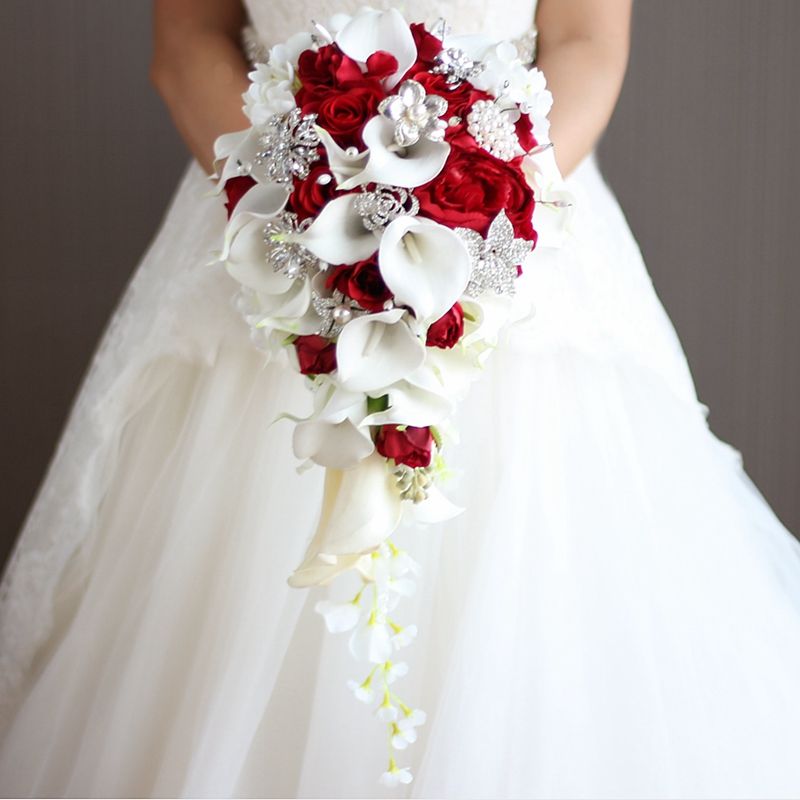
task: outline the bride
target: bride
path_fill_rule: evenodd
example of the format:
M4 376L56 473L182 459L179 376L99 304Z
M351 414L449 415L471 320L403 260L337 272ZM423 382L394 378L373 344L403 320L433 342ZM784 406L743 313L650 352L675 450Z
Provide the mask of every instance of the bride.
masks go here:
M401 8L408 20L447 19L457 30L530 41L534 20L539 31L537 60L555 97L551 134L575 206L566 245L521 278L520 290L535 300L537 315L519 323L458 412L461 443L450 453L452 497L468 510L431 530L401 529L397 538L421 565L417 594L405 604L420 633L408 651L404 693L428 713L417 743L404 754L415 780L389 790L375 781L387 742L346 687L353 668L342 641L327 636L314 605L337 594L337 586L303 591L286 586L320 514L322 471L295 472L288 427L270 421L307 398L301 377L277 363L265 364L231 302L233 282L209 260L226 224L222 199L209 193L213 141L222 133L246 127L241 108L249 67L239 37L248 23L266 47L334 13L358 8L356 0L156 0L153 79L194 156L160 231L132 281L98 350L3 581L0 611L2 726L0 785L6 796L355 796L610 798L787 798L800 796L800 549L744 474L737 453L710 434L678 341L653 289L623 215L598 172L592 152L618 96L626 61L631 0L473 0L411 0Z

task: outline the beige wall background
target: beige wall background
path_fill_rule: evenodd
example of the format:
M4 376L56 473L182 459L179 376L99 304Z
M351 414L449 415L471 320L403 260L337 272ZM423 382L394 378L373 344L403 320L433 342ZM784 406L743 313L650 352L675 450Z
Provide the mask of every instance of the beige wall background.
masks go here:
M657 287L680 333L715 432L743 451L747 469L788 526L800 533L800 368L797 351L800 340L800 213L796 193L800 184L800 106L796 100L800 70L800 0L636 0L632 61L620 105L600 149L601 162L637 234ZM156 227L187 157L148 81L150 3L121 0L1 0L0 13L0 159L2 163L0 343L2 483L0 487L0 550L10 547L35 492L92 351L110 313Z

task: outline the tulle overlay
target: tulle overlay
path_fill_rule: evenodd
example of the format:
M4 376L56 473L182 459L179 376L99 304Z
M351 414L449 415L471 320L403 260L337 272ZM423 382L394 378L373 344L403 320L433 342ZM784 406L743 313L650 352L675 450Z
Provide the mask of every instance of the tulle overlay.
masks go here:
M193 165L97 356L5 583L3 645L7 733L0 754L3 793L12 796L315 796L582 797L796 797L800 789L800 680L800 549L747 480L736 453L710 434L674 333L660 306L619 209L589 158L570 179L577 209L567 247L538 263L520 282L539 310L500 347L455 420L463 439L449 454L454 473L447 491L469 511L433 529L402 529L397 539L423 565L418 592L400 612L419 627L402 693L428 711L428 723L406 757L417 777L409 787L389 791L377 785L375 766L385 760L386 742L365 707L355 706L346 684L355 669L343 641L328 635L312 607L321 597L347 598L348 580L309 593L288 588L285 578L299 561L318 514L323 471L294 472L287 424L271 422L280 411L310 402L301 378L280 364L265 364L229 301L233 282L205 263L225 219L218 199L202 197L207 184Z

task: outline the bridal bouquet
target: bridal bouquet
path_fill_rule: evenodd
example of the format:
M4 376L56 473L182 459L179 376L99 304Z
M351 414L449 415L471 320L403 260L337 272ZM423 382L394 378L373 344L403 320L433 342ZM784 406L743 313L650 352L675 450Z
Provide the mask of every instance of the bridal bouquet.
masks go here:
M304 418L286 410L294 423L293 446L298 459L327 468L321 521L304 560L289 580L295 587L320 584L347 570L357 570L365 584L350 602L317 604L331 631L351 631L350 650L372 666L367 678L351 685L359 700L380 702L376 714L388 724L392 753L413 741L425 715L401 702L389 685L406 670L390 658L394 650L413 639L415 626L400 627L390 616L400 595L411 593L416 564L388 538L402 521L436 522L460 512L441 492L447 446L457 435L449 421L459 400L481 372L502 331L525 311L515 297L515 286L537 243L541 205L550 213L565 207L548 142L547 114L552 101L541 72L523 64L513 43L450 35L445 25L408 24L399 12L364 9L353 16L339 15L270 49L266 63L256 63L244 106L252 127L218 139L219 189L227 194L229 217L219 259L241 287L236 300L258 344L271 354L287 353L313 393L313 414ZM391 786L412 780L392 757L383 781Z

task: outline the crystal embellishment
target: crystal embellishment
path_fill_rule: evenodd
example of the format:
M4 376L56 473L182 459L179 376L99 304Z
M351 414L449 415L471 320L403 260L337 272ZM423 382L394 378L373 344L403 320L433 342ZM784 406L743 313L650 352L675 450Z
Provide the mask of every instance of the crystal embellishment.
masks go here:
M482 62L473 60L462 50L458 48L446 48L436 56L436 63L431 72L444 75L446 83L453 88L476 77L484 70L485 66Z
M255 154L254 165L261 170L263 176L266 180L281 183L290 183L294 176L302 180L308 177L310 165L320 157L318 149L320 140L315 128L316 114L302 115L300 109L295 108L287 112L273 115L263 127L259 140L259 151Z
M272 265L275 272L279 272L290 278L297 278L306 277L315 268L319 265L319 259L315 256L301 244L286 239L287 234L293 234L304 230L311 224L311 219L306 219L299 223L296 213L284 212L266 223L263 232L263 238L267 248L267 261Z
M436 142L442 142L447 124L439 118L447 111L447 101L439 95L427 95L422 84L413 80L406 80L399 86L398 93L382 100L378 107L379 114L395 123L394 142L401 147L408 147L417 143L422 137Z
M317 334L327 338L334 338L339 335L346 324L354 318L367 313L355 300L347 297L341 292L335 289L329 297L314 291L312 293L312 305L316 313L322 319Z
M476 231L466 228L456 228L455 231L464 242L470 255L472 268L465 294L475 297L490 289L499 294L515 294L515 281L519 274L518 267L533 249L533 241L515 238L513 226L505 213L502 209L492 222L485 240Z
M383 184L376 184L374 191L366 191L356 197L354 204L355 210L362 218L363 224L368 230L373 231L383 227L396 218L403 215L416 215L419 210L419 201L413 194L406 189Z
M467 129L478 144L492 155L504 161L509 161L522 152L514 126L510 119L508 114L491 101L478 100L473 105L467 117Z

